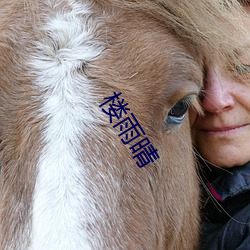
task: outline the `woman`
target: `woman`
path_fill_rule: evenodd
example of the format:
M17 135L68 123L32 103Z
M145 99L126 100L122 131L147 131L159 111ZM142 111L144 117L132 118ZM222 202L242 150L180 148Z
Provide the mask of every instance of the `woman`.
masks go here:
M194 144L200 158L201 174L203 180L204 192L202 208L203 223L202 227L201 244L201 249L209 250L224 249L231 250L250 249L250 8L249 3L246 7L249 17L244 17L243 21L245 27L249 33L249 39L245 41L246 50L244 55L240 56L242 66L238 67L239 71L239 76L230 78L225 66L210 63L206 70L206 79L202 93L201 102L204 112L204 116L195 116L195 114L191 114L192 127Z

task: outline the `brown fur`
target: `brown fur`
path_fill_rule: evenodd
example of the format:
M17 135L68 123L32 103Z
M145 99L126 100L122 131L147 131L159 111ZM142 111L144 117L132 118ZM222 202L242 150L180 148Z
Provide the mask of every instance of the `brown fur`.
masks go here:
M192 150L189 125L187 118L180 128L170 128L164 125L164 121L171 107L184 97L193 93L197 95L202 86L203 58L214 56L221 60L228 58L235 58L235 47L241 49L237 41L231 40L230 29L232 22L230 17L239 13L239 6L235 3L230 7L221 8L220 1L185 0L177 1L144 1L96 0L93 6L96 16L101 16L103 22L96 30L97 37L106 46L102 57L80 69L91 81L96 94L97 106L101 104L104 97L110 96L114 91L120 92L137 118L152 143L158 150L160 159L139 170L128 146L124 146L117 135L117 131L111 127L108 120L93 109L97 118L94 124L84 124L94 131L82 145L81 157L83 165L87 165L88 191L93 198L102 218L95 218L87 227L93 240L93 249L97 249L94 242L104 238L103 249L193 249L197 247L199 222L198 207L199 190ZM36 166L41 149L45 143L41 135L45 121L39 118L38 108L41 104L36 97L46 90L36 89L33 84L35 76L29 74L28 56L35 51L34 41L42 37L46 42L46 34L38 33L38 28L50 14L50 8L42 1L1 1L0 6L0 137L1 143L0 211L0 249L19 249L21 241L26 250L30 240L32 201L37 172ZM62 0L57 8L70 8ZM232 25L238 25L235 18Z

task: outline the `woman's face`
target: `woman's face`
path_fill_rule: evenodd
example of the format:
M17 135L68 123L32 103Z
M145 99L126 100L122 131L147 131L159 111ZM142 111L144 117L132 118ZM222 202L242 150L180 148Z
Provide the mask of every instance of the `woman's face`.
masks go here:
M244 83L236 79L231 79L227 77L227 72L217 65L211 63L207 69L206 80L204 84L204 91L202 91L201 104L203 107L205 114L204 116L198 116L191 112L192 133L195 147L200 152L201 156L213 164L222 167L230 167L242 165L250 161L250 72L245 78ZM249 39L246 43L246 53L242 59L242 63L246 65L250 65L250 17L244 20L245 27L249 32Z

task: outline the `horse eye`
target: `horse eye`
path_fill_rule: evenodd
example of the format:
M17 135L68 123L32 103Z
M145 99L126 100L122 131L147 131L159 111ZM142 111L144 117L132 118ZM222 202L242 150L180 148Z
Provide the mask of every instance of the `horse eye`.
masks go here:
M189 98L185 98L181 100L174 105L169 112L166 121L166 123L172 125L178 125L182 123L188 110L189 104Z

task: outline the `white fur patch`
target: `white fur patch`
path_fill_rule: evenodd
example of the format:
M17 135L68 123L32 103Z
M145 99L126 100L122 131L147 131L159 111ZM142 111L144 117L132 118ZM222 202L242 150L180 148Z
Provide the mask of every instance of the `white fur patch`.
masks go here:
M89 204L91 199L86 191L84 168L80 160L82 148L81 144L84 140L84 136L87 131L84 122L95 120L88 106L97 105L91 98L91 84L81 69L85 63L92 61L101 55L102 48L94 38L97 22L93 18L89 7L70 1L72 11L63 10L55 14L41 30L43 39L37 43L37 53L32 56L32 67L37 76L36 84L44 93L41 99L43 103L41 110L41 117L45 119L43 134L45 144L38 165L38 174L35 188L32 219L31 249L38 250L59 250L76 249L87 250L92 248L89 242L89 236L85 224L90 220L87 215L92 214L93 216L98 212Z

